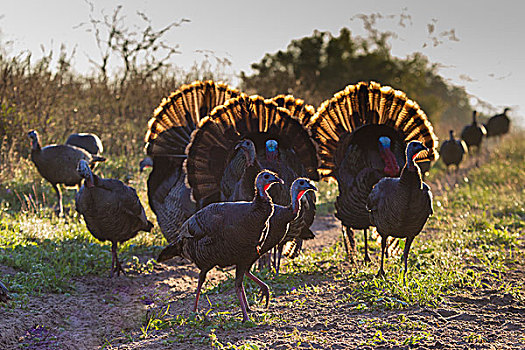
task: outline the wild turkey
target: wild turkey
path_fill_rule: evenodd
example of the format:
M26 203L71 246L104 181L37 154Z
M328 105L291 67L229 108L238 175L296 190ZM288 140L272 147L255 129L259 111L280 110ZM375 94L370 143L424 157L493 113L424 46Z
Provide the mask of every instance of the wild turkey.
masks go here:
M69 135L65 143L66 145L70 145L78 147L83 149L87 151L93 155L99 155L103 153L103 147L102 143L100 139L96 134L90 133L74 133Z
M469 150L472 150L475 146L477 152L479 152L483 138L486 136L487 132L484 126L477 122L477 111L473 111L472 123L464 127L461 134L461 139L464 140L467 145Z
M42 148L37 131L33 130L27 134L32 141L31 159L35 165L39 173L51 184L57 195L59 209L58 210L61 216L63 213L62 194L58 185L63 184L67 186L79 186L82 178L76 170L78 163L81 159L86 161L92 166L94 162L105 161L105 158L98 156L94 156L85 150L71 145L49 145Z
M404 282L407 269L407 261L410 247L415 237L420 233L428 218L433 213L432 204L432 195L427 184L423 183L418 165L414 160L420 152L429 151L420 141L410 141L406 149L406 161L399 178L383 178L375 185L367 199L367 208L370 213L370 221L376 228L381 237L381 263L378 275L384 275L383 263L386 246L387 237L406 238L403 256L404 262Z
M175 256L181 256L195 263L200 270L195 302L193 310L196 313L201 289L207 274L214 266L226 267L236 265L235 290L241 306L244 321L248 320L247 312L249 308L244 291L243 282L244 275L248 276L260 286L268 305L269 293L267 285L249 272L250 268L262 252L261 248L266 248L265 244L268 237L268 228L273 209L272 201L267 192L268 188L275 183L282 183L281 179L275 173L265 170L258 174L255 181L255 195L251 202L244 201L213 203L200 210L184 222L173 242L160 253L158 260L160 262L167 260Z
M257 175L262 169L257 157L254 143L249 139L244 139L235 146L233 155L231 160L227 162L227 165L222 178L220 186L221 194L221 201L245 201L253 198L255 191L253 184Z
M511 109L506 107L503 112L503 113L492 116L488 121L486 125L487 137L501 136L509 132L510 126L510 120L506 113Z
M442 160L446 166L448 171L449 165L455 165L457 170L465 154L468 153L468 148L465 142L459 139L455 139L453 130L450 130L450 136L449 140L444 141L440 148L439 152Z
M361 82L354 85L349 85L321 105L309 125L313 138L317 141L321 163L320 173L326 178L335 177L338 183L339 193L335 205L337 218L341 220L343 227L343 238L347 254L353 261L356 247L354 229L364 229L365 262L371 261L368 253L367 230L371 225L366 205L367 198L374 185L385 176L398 176L400 167L405 164L404 155L406 144L412 140L421 140L430 150L419 155L417 161L431 161L438 157L436 150L437 140L431 124L416 102L409 100L404 92L373 82ZM349 250L345 236L348 236Z
M115 179L103 179L93 174L86 160L80 160L77 171L81 177L85 179L84 184L76 194L76 209L84 218L88 229L94 237L101 241L109 240L112 244L112 262L111 277L116 272L118 276L123 269L117 255L118 244L126 241L136 236L139 231L151 231L153 224L147 220L143 207L134 189Z
M293 117L288 110L277 106L275 102L255 96L242 96L228 101L222 106L216 108L209 117L201 121L187 150L188 158L186 162L186 169L193 196L201 207L213 202L229 198L229 193L223 193L225 188L234 188L236 181L231 181L244 171L245 161L233 162L239 151L235 148L246 139L251 140L255 146L258 163L261 167L276 172L284 181L284 185L273 186L269 193L276 204L287 205L291 202L289 192L292 183L298 176L305 176L314 180L318 179L317 169L318 163L316 148L307 130L298 119ZM287 240L315 238L309 228L315 214L315 197L308 193L303 199L301 212L287 236ZM230 184L225 187L225 179L230 179ZM243 197L236 200L245 200L249 198Z
M8 293L8 289L4 286L4 284L0 282L0 302L4 302L3 303L7 302L10 298Z
M146 144L146 153L150 157L153 167L147 182L149 204L156 216L162 232L168 242L172 242L181 224L196 211L196 206L191 197L191 190L186 184L186 174L182 166L186 157L185 150L190 140L190 135L201 119L210 114L213 108L222 104L230 98L240 95L239 91L232 88L225 84L211 81L197 81L187 85L183 85L162 102L155 110L154 115L148 123L148 130L145 138Z

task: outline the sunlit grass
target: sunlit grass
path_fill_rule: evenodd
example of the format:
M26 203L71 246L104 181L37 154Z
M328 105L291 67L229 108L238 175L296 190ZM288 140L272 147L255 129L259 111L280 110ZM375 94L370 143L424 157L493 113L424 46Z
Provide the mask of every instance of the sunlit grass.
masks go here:
M222 340L224 333L233 330L239 331L259 325L278 326L291 324L292 314L274 311L272 305L283 305L289 309L299 310L311 307L312 297L324 307L345 306L354 312L366 314L378 310L399 310L417 307L437 308L451 295L487 288L511 294L517 300L525 300L523 281L509 281L504 277L509 270L523 265L525 258L522 247L525 222L525 168L517 165L525 163L525 138L508 138L503 145L492 153L490 161L479 168L472 169L456 187L448 188L434 199L434 213L412 246L406 285L403 284L402 263L399 255L390 256L385 263L386 277L376 278L378 263L352 265L347 261L341 241L318 252L305 251L295 259L284 261L279 277L267 270L253 272L270 286L271 293L270 310L262 309L258 296L259 287L245 278L247 299L258 311L250 315L251 320L243 325L233 286L234 270L225 270L226 279L205 285L201 303L207 304L204 313L181 313L170 310L170 296L159 295L155 307L148 310L137 330L124 335L120 342L134 342L167 333L166 344L187 343L221 348L255 349L260 345L248 341L232 344ZM111 265L110 244L99 242L87 230L83 221L74 210L73 190L67 191L64 200L69 211L65 218L58 218L53 214L54 192L35 172L31 163L25 163L26 176L21 172L2 188L0 228L0 264L10 270L1 277L12 293L11 307L23 305L30 296L46 293L75 293L75 278L87 275L107 276ZM129 272L142 274L152 273L156 263L153 259L166 243L156 226L152 233L142 233L120 247L120 256ZM407 320L391 325L379 320L363 325L375 329L375 335L361 345L376 346L389 343L393 345L416 345L432 339L424 327ZM155 218L147 205L145 186L147 173L137 173L138 160L119 157L99 166L96 171L106 177L118 178L135 187L150 219ZM319 185L318 208L320 213L331 213L337 193L337 185L321 181ZM385 331L393 327L403 327L419 331L404 340L386 339ZM370 246L371 253L377 257L380 249L376 241L371 241ZM297 331L289 334L299 340L312 336ZM338 299L325 305L322 297L335 294ZM465 341L475 343L481 341L477 334L470 334Z

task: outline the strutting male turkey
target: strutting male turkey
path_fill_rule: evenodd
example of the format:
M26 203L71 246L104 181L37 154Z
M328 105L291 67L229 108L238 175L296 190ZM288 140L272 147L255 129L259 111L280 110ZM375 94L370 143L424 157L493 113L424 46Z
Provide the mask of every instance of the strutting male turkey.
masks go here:
M230 198L241 174L249 177L244 182L253 181L254 171L244 172L247 165L275 171L284 181L284 185L274 185L269 192L274 202L281 205L287 205L291 202L289 189L293 181L298 177L303 176L314 180L318 179L317 169L318 163L316 148L307 130L298 118L291 114L289 110L278 106L276 102L255 96L242 96L229 100L222 106L216 108L209 117L202 120L192 137L192 141L187 150L186 170L193 197L201 207L220 200ZM310 229L315 213L315 195L309 194L304 195L299 219L294 221L285 241L291 241L315 238ZM255 147L256 160L248 162L247 153L239 146L249 139ZM238 197L234 200L248 200L253 196L253 192L245 191L245 197ZM294 246L291 255L300 247Z
M248 276L258 284L265 295L267 305L269 296L268 287L256 277L250 273L250 268L259 256L267 238L270 218L274 210L272 201L267 192L271 185L283 182L274 172L266 170L258 174L255 181L255 193L252 201L223 202L209 204L185 221L171 244L166 247L160 254L158 259L159 263L175 256L182 256L195 263L200 270L196 298L193 309L196 313L201 289L207 274L214 266L226 267L236 265L235 290L241 306L244 321L249 320L247 312L249 309L243 285L244 275Z
M429 150L420 153L415 161L432 161L438 157L436 149L438 141L430 122L417 103L407 98L404 92L373 82L368 83L362 82L354 85L349 85L321 105L309 125L313 137L317 142L321 161L320 174L326 178L333 177L338 181L339 193L335 205L337 218L341 220L343 227L343 238L347 254L354 260L356 245L353 229L364 229L365 261L371 261L368 254L367 231L371 224L366 206L366 200L373 186L385 176L394 177L399 176L399 169L405 165L405 147L410 140L420 140ZM345 236L348 237L350 248L348 247Z
M223 83L208 81L196 81L190 84L182 86L166 98L162 102L155 110L153 116L148 123L148 130L145 137L147 158L141 163L141 169L145 166L153 166L147 182L149 204L156 216L162 232L168 242L172 242L181 224L196 211L196 203L192 200L190 189L186 184L186 175L183 164L186 157L185 150L190 141L191 134L201 120L208 115L216 106L221 105L228 99L241 95L239 91Z
M422 182L421 173L415 159L420 152L427 152L428 148L418 141L409 141L406 150L406 161L399 178L383 178L375 185L367 199L367 208L370 213L370 220L381 236L381 261L378 275L384 275L383 264L387 237L406 238L403 257L404 263L404 283L406 283L407 261L410 248L415 237L420 233L428 218L433 213L432 204L432 196L429 186Z
M111 277L115 273L119 274L124 271L119 261L117 252L118 244L126 241L136 236L139 231L151 231L153 224L147 220L144 209L134 189L115 179L103 179L93 173L85 160L80 160L77 169L80 176L85 179L84 184L76 194L76 209L84 218L88 229L94 237L102 241L112 241L112 262Z

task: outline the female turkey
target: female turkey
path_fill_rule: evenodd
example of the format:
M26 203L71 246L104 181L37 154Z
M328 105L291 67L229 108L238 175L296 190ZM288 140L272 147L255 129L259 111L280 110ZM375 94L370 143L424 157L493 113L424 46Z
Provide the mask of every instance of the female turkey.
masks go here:
M440 148L439 152L442 159L447 168L447 172L450 165L455 165L457 171L462 160L464 155L468 152L468 148L465 142L459 139L455 139L453 130L450 130L450 136L449 140L444 141Z
M78 147L84 149L93 155L100 155L103 151L103 147L102 143L100 139L96 134L90 133L74 133L69 135L65 143L66 145L70 145Z
M291 204L290 193L290 186L297 177L304 176L314 180L318 179L317 169L318 163L316 148L307 130L298 117L291 115L289 110L279 107L276 102L255 95L250 97L242 96L229 100L222 106L217 107L209 116L200 122L187 149L186 171L193 196L200 206L217 201L221 198L228 199L238 177L231 174L243 174L246 161L233 161L238 153L237 146L245 140L249 140L255 145L257 162L261 167L276 172L284 181L284 185L273 186L269 193L276 204L285 205ZM315 237L310 230L315 212L315 195L309 193L304 196L299 218L290 231L287 240L310 239ZM248 192L235 200L248 200L252 197ZM294 113L304 115L305 108L296 108ZM229 185L225 185L229 180Z
M241 141L235 146L233 155L231 160L227 162L227 165L220 183L221 195L221 201L247 201L254 197L255 190L253 184L257 175L262 169L262 167L257 159L255 145L251 140L246 139Z
M255 181L255 195L252 201L224 202L211 204L200 210L184 222L175 240L161 252L157 261L161 262L176 256L181 256L194 262L200 270L195 303L193 309L196 313L201 289L207 274L214 266L226 267L236 265L235 290L241 306L244 321L248 320L247 312L248 306L243 285L244 274L260 285L264 293L265 284L250 273L251 266L259 256L268 236L268 223L273 212L272 202L267 192L270 186L276 183L282 183L281 179L275 173L265 170L258 174Z
M398 176L399 170L405 163L405 149L408 142L418 140L424 143L429 150L420 154L417 161L430 161L437 158L437 140L430 122L417 103L407 98L406 94L387 86L382 86L374 82L369 83L361 82L355 85L350 85L322 104L309 125L313 137L319 146L318 153L321 160L320 172L325 178L336 177L339 189L339 194L336 200L336 217L341 220L343 227L343 238L347 255L354 259L356 244L353 229L360 229L364 230L365 261L370 261L368 254L367 231L371 224L366 205L366 201L374 185L385 176ZM349 236L350 250L348 247L345 236Z
M381 237L381 263L378 275L384 275L383 263L386 246L387 237L406 238L403 257L404 261L404 282L407 269L407 261L410 248L414 238L420 233L428 218L433 213L432 204L432 195L427 184L422 182L420 170L415 160L420 152L429 151L420 141L410 141L406 149L406 162L399 178L383 178L375 185L367 199L367 207L370 217L370 221L376 228Z
M166 98L162 102L154 111L154 116L148 121L148 128L145 139L147 156L141 164L141 169L146 166L153 166L147 182L149 204L156 216L162 232L168 242L172 242L183 222L196 211L196 205L191 196L190 188L186 184L186 174L183 168L183 163L186 157L185 150L190 141L190 135L202 119L208 115L217 106L222 104L230 98L241 95L239 91L225 84L211 81L196 81L190 84L182 86Z
M8 290L4 285L4 284L0 282L0 302L4 302L3 303L7 302L10 298L8 294Z
M57 195L58 203L58 211L61 216L63 213L62 194L58 185L63 184L67 186L79 186L82 178L78 173L76 169L80 160L84 160L92 166L94 162L105 161L105 158L91 154L85 150L71 145L49 145L41 148L38 132L33 130L28 133L28 137L32 139L31 159L37 168L38 172L51 184Z
M482 142L484 137L486 136L487 132L485 128L482 124L477 122L477 111L473 111L472 122L471 124L464 127L461 134L461 139L464 140L470 150L474 147L476 147L476 152L479 153Z
M112 262L111 277L116 272L118 276L122 270L124 272L117 255L118 244L126 241L136 236L139 231L151 231L153 224L147 220L143 207L134 189L115 179L103 179L93 174L86 160L80 160L78 167L78 174L86 180L76 196L76 209L84 218L88 229L94 237L101 241L109 240L112 244Z
M511 109L506 107L503 112L503 113L492 116L488 121L486 125L487 137L500 136L505 134L509 132L510 126L510 120L506 113Z

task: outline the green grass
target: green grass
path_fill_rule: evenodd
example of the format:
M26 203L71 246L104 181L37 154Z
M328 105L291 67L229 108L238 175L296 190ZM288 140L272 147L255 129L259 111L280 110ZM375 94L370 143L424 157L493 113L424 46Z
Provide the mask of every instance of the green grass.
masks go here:
M525 189L523 185L525 170L517 164L525 164L525 137L507 138L492 154L488 163L469 172L457 187L449 188L434 199L434 213L412 246L406 286L403 282L401 258L395 255L386 260L386 278L376 278L377 264L352 266L346 261L343 247L340 242L319 252L306 252L292 261L285 261L279 277L275 278L272 272L264 270L255 274L271 286L271 303L284 303L289 309L308 308L308 296L320 296L339 293L335 305L348 306L356 313L368 313L373 310L397 310L415 307L438 307L449 295L485 288L489 288L511 294L518 300L525 300L524 281L507 281L506 272L524 263L523 238L525 223ZM71 212L64 218L57 218L50 207L54 204L54 194L49 185L41 180L30 163L26 162L15 176L1 188L0 247L0 265L10 268L1 280L9 287L14 300L8 307L23 306L30 296L46 293L75 293L74 278L88 275L107 276L111 264L110 245L98 241L89 234L84 223L73 210L72 191L68 191L64 200ZM149 310L138 329L123 336L129 342L145 339L161 333L169 333L165 343L193 343L221 349L257 349L260 345L248 341L232 344L222 340L223 335L233 330L240 332L259 325L273 326L291 324L288 314L273 314L268 310L250 315L252 320L242 325L239 313L229 313L238 306L233 289L233 272L229 271L225 280L217 284L207 283L200 303L208 303L205 314L180 314L169 309L169 297L158 295L160 307ZM152 259L166 242L156 227L152 234L142 233L122 246L119 256L134 273L152 273L155 263ZM382 344L414 345L432 340L422 325L404 319L394 325L376 320L365 325L376 329L374 336L362 345L376 346ZM145 182L147 175L136 172L137 159L129 160L122 157L108 161L97 169L107 177L116 177L126 181L137 189L150 218L154 218L146 203ZM335 184L320 182L318 201L321 214L333 212L333 204L337 192ZM392 327L403 327L419 331L400 343L394 339L385 339L385 333ZM258 287L251 281L246 281L246 291L250 304L258 305ZM311 335L291 332L289 336L299 343ZM476 343L484 341L476 334L470 334L465 341ZM379 251L378 243L371 241L370 250L377 258ZM438 169L429 179L434 181L443 175L444 169ZM334 307L328 302L323 307Z
M102 243L93 237L86 228L84 221L74 209L74 190L63 189L65 213L69 213L62 219L54 214L53 207L56 202L56 196L50 185L40 177L32 163L27 160L21 163L13 178L0 189L0 206L1 210L0 225L0 264L14 269L15 273L2 276L2 280L7 283L15 302L26 300L28 296L44 293L72 293L75 288L72 278L88 275L108 276L111 265L111 244L107 242ZM142 233L121 245L119 256L121 261L129 263L127 267L130 272L147 273L153 270L153 262L150 258L157 255L166 242L156 227L153 233ZM146 173L141 174L136 171L138 159L129 160L124 157L112 157L98 167L95 171L105 177L117 178L136 188L150 218L152 216L146 201L145 185Z

